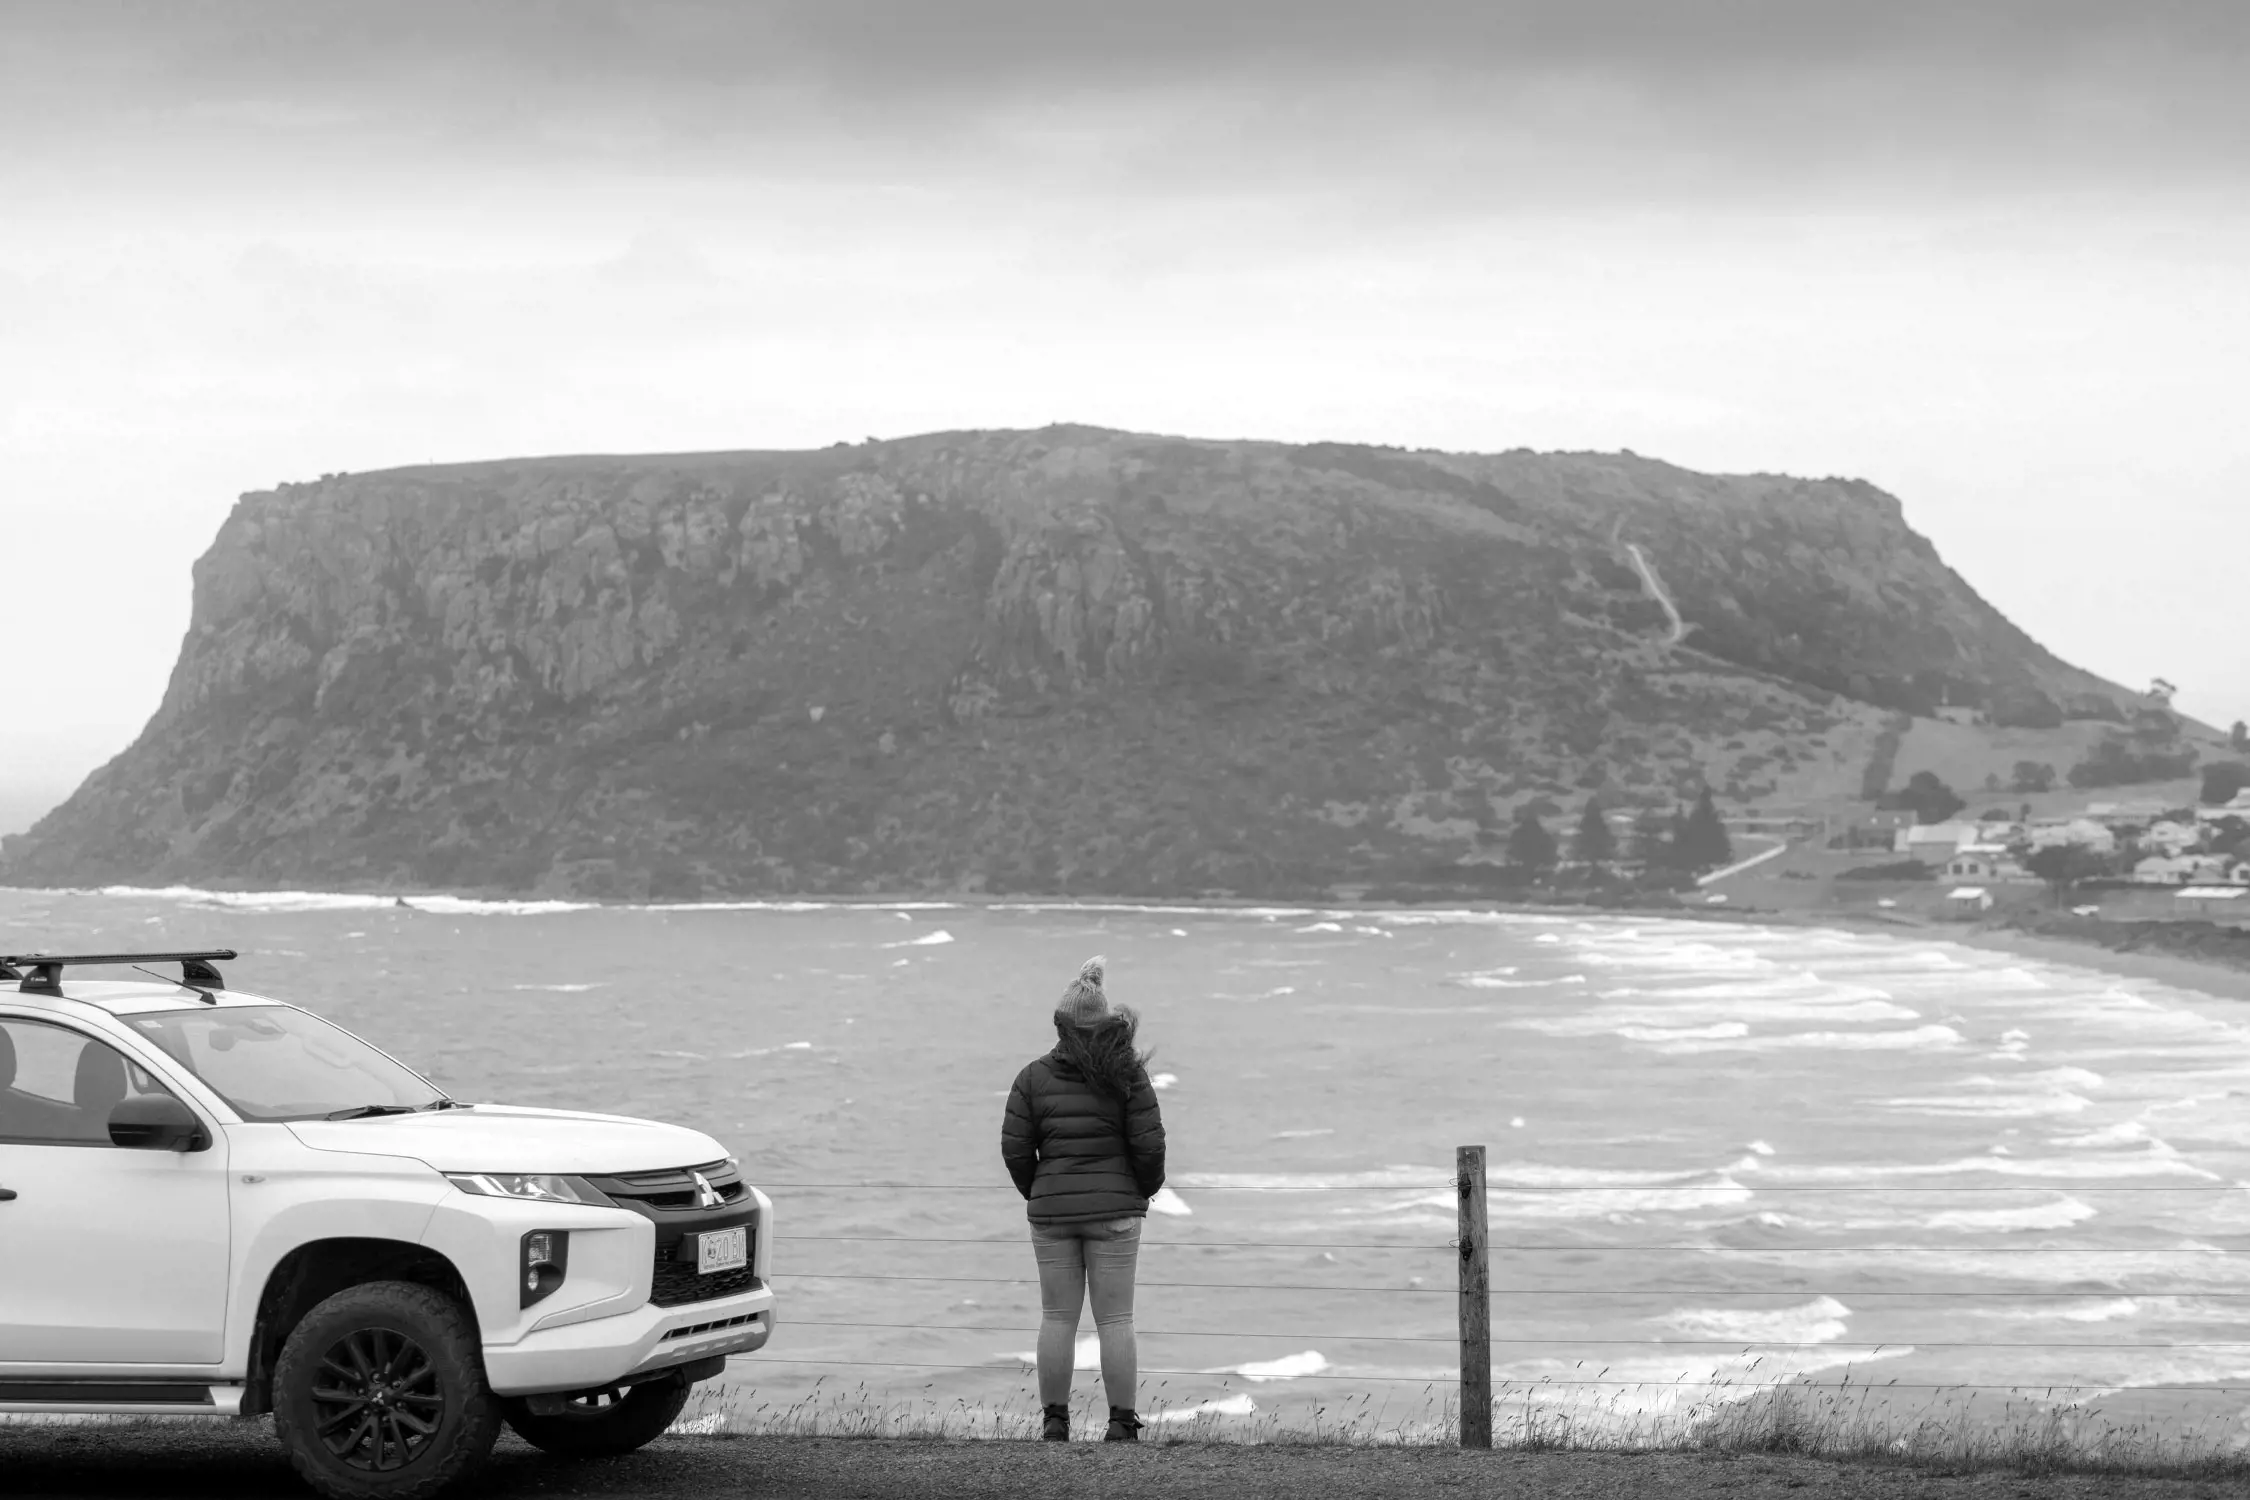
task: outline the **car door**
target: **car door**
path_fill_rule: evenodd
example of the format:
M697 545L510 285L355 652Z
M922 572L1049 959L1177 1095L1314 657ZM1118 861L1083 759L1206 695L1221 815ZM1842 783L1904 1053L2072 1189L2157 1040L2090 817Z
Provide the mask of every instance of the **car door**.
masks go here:
M128 1096L170 1093L159 1079L118 1047L59 1021L0 1012L0 1372L67 1372L69 1367L133 1365L176 1366L217 1365L221 1359L228 1291L229 1219L226 1136L206 1117L207 1147L190 1151L118 1147L108 1140L108 1114Z

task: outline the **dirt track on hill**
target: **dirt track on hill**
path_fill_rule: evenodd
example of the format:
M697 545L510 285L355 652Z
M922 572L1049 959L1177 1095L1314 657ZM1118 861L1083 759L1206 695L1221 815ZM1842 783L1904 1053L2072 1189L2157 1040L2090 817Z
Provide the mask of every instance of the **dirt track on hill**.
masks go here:
M1762 1500L1766 1497L1835 1496L1861 1500L2183 1500L2250 1495L2250 1480L2138 1480L2094 1475L2031 1477L1997 1472L1961 1474L1762 1456L1463 1453L1452 1450L1146 1443L1136 1448L1096 1444L777 1438L668 1438L627 1459L577 1465L556 1461L507 1438L470 1491L480 1500L554 1496L712 1500L980 1500L1085 1495L1200 1500L1359 1500L1363 1497L1495 1497L1505 1500ZM172 1428L0 1427L0 1491L14 1497L219 1497L242 1500L305 1496L264 1424L212 1424Z

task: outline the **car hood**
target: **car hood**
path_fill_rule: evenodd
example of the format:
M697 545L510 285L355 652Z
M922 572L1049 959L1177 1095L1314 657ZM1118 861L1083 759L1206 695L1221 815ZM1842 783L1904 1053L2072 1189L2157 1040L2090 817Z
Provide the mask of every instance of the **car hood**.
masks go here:
M473 1108L335 1121L297 1121L287 1126L304 1145L317 1150L419 1159L439 1171L514 1172L569 1174L637 1172L708 1163L727 1156L724 1146L705 1134L680 1127L627 1117L479 1104Z

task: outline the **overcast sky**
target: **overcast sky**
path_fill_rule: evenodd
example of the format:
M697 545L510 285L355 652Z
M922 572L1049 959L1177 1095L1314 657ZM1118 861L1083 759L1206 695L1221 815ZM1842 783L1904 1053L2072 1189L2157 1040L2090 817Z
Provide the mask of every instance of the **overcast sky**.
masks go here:
M943 428L1076 421L1177 433L1498 448L1632 449L1702 469L1859 475L1887 488L1982 593L2065 657L2130 684L2170 676L2190 712L2225 724L2250 708L2250 112L2240 104L2250 5L1647 0L1346 4L1315 0L823 0L808 4L8 1L0 49L0 605L0 831L21 826L134 736L159 701L187 617L190 569L238 493L324 472L525 453L801 446Z

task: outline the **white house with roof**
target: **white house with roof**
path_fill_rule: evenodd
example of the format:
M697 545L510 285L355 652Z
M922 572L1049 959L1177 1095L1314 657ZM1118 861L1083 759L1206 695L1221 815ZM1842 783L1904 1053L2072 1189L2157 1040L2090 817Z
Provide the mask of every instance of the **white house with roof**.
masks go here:
M2142 833L2139 841L2144 848L2162 849L2165 853L2175 855L2201 844L2204 831L2194 822L2160 820L2150 824Z
M2223 875L2226 862L2218 857L2191 855L2150 855L2134 865L2130 878L2135 884L2184 885L2216 879Z
M1945 864L1943 873L1946 879L1968 882L1996 882L2034 879L2002 844L1977 843L1961 848Z
M1963 848L1980 842L1977 824L1963 822L1945 822L1935 824L1906 826L1898 830L1893 851L1936 861L1944 861Z
M2034 849L2076 843L2105 854L2115 852L2117 842L2115 834L2103 824L2088 818L2034 820L2027 832L2028 841Z
M2124 801L2099 801L2088 803L2086 817L2108 824L2125 823L2145 823L2161 817L2173 808L2160 800L2144 799Z
M1979 887L1958 887L1948 892L1942 903L1941 912L1943 916L1957 920L1973 919L1990 911L1996 903L1989 890Z

